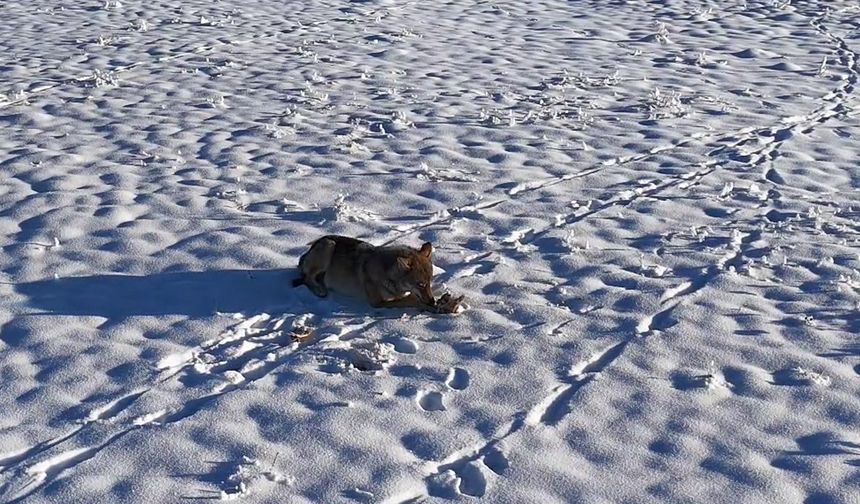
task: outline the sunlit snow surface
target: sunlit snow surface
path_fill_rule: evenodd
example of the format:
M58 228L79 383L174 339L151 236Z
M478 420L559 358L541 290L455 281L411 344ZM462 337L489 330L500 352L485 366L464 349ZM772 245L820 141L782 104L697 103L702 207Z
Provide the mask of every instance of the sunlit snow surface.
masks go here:
M163 503L207 499L271 502L706 503L857 503L860 492L860 112L858 101L860 8L854 1L329 1L4 1L0 13L0 503ZM372 308L339 296L322 299L289 284L306 244L327 232L357 236L375 243L434 244L437 290L466 295L466 310L452 317Z

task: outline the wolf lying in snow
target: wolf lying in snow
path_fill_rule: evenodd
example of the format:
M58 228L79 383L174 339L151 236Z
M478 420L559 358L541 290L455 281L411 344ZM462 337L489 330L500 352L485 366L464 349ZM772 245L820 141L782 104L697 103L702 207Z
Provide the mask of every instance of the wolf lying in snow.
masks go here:
M414 307L437 313L455 313L464 296L455 298L446 293L437 300L432 292L432 243L424 243L420 249L404 246L376 246L364 241L344 236L328 235L313 242L308 252L302 255L299 261L299 269L301 276L293 281L294 288L304 284L317 296L326 297L330 290L348 295L367 299L372 307Z

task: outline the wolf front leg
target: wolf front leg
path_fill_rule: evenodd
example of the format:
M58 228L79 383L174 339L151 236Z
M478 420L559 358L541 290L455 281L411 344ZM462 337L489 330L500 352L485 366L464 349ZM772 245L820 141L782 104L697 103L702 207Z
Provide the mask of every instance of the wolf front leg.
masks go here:
M418 297L411 293L401 298L385 300L376 292L367 292L368 299L372 307L377 308L413 308L432 309L430 307L421 301Z

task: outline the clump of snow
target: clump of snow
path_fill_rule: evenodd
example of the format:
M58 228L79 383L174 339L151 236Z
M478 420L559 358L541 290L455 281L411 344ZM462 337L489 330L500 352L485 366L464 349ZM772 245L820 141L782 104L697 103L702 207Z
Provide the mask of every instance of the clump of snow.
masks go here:
M321 213L325 223L325 221L365 222L377 219L379 216L373 212L359 208L359 207L346 203L346 200L349 195L341 192L335 199L333 206L321 209Z
M349 348L349 364L356 369L362 371L375 371L382 370L393 361L393 354L394 346L387 343L381 343L374 341L358 341L352 342Z
M229 474L224 483L227 488L220 492L220 501L233 501L252 497L254 493L260 491L260 487L271 486L290 486L295 482L294 478L276 471L273 466L268 467L259 460L253 457L243 456L241 461L236 464L233 472ZM283 495L284 489L279 489L276 493Z
M794 385L817 386L826 387L831 385L831 377L823 373L814 371L810 369L799 366L793 367L776 372L774 376L778 384L789 385Z
M644 108L649 114L649 119L656 119L677 118L686 116L689 112L689 107L685 104L681 95L674 90L668 93L661 91L659 87L655 87L644 101Z

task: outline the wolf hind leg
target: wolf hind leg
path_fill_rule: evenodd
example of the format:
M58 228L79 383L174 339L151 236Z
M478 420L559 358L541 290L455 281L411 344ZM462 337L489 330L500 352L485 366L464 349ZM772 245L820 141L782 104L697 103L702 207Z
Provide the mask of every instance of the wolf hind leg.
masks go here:
M320 297L324 297L328 296L328 289L325 284L325 274L330 265L336 242L330 239L325 238L317 241L303 258L300 265L302 276L302 282L316 295Z
M328 297L329 291L325 283L325 272L319 272L314 278L313 282L310 283L306 282L313 293L320 297Z

